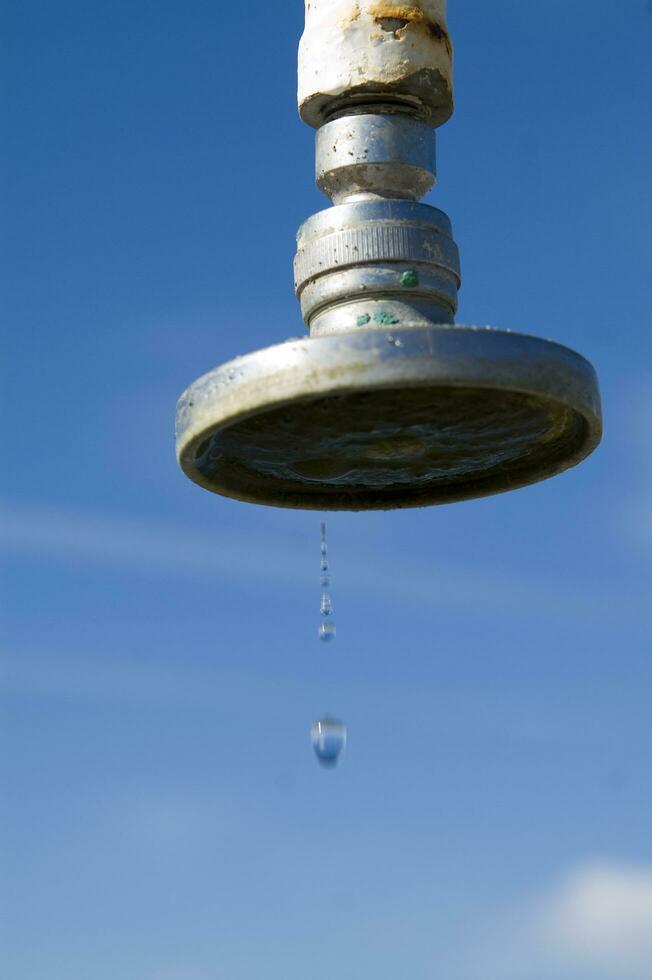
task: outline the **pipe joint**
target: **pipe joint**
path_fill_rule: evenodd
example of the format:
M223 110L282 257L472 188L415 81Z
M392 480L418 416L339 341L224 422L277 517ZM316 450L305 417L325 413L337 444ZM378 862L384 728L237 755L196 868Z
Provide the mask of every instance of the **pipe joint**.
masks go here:
M460 283L459 254L451 233L450 221L442 211L413 201L377 199L339 205L315 214L299 229L295 262L295 288L304 319L312 335L391 326L414 327L453 322Z
M372 113L346 116L331 121L318 129L316 136L316 183L320 190L336 204L357 200L379 198L418 200L425 196L436 182L436 136L431 127L409 116Z

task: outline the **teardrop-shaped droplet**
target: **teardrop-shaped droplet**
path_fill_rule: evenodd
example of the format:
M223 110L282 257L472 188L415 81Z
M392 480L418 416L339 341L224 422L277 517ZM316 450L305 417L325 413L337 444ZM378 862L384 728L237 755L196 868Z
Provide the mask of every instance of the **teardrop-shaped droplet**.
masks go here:
M322 574L320 578L320 584L323 589L329 588L331 583L330 575L326 574Z
M318 633L320 641L329 642L335 638L336 632L336 628L332 622L325 622L320 624Z
M322 558L320 565L320 569L322 573L328 572L329 567L328 563L328 559Z
M325 616L330 616L333 612L333 606L332 601L328 593L324 593L321 598L320 609L321 614Z
M325 767L332 768L337 765L346 746L347 736L346 729L342 722L330 716L325 716L314 724L311 729L310 736L313 748L320 764Z

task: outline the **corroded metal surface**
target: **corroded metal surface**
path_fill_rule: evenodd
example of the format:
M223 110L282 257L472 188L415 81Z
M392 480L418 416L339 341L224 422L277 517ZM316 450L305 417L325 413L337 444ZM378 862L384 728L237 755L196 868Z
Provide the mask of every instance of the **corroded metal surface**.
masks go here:
M564 347L531 337L484 329L442 326L399 331L378 330L293 341L239 358L199 379L180 399L177 418L177 446L180 465L191 479L214 492L248 501L285 507L353 510L406 507L449 502L506 491L541 480L578 463L598 444L601 431L599 395L593 368L578 355Z
M349 112L357 104L369 107L374 103L399 109L404 108L433 126L442 125L453 112L452 71L452 48L446 25L446 0L415 0L405 3L392 3L387 0L306 0L306 24L299 50L299 83L298 98L301 117L310 125L318 127L341 112Z

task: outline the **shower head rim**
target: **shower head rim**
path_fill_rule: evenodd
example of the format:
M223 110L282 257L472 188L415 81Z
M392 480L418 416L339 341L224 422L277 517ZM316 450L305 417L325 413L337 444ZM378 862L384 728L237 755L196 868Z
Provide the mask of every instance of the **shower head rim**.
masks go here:
M553 341L491 328L440 325L433 327L377 329L288 341L248 354L222 365L195 381L179 399L177 418L177 452L180 465L189 478L210 491L247 502L312 509L365 509L422 506L488 495L537 482L576 465L593 451L601 439L601 410L596 376L590 364L579 354ZM252 485L252 492L206 479L196 465L195 452L207 437L249 419L287 406L356 392L399 391L407 387L485 389L494 392L511 392L559 403L577 415L583 424L583 438L568 453L534 472L520 471L516 480L500 487L465 486L442 498L440 490L429 500L428 494L407 492L400 501L379 496L375 502L354 502L344 499L339 503L316 492L278 500Z

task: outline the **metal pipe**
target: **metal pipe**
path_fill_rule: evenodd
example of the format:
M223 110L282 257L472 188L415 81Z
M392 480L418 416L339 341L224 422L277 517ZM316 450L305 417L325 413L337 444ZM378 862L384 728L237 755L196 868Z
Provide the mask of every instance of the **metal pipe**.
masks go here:
M305 0L305 30L299 45L298 93L299 111L305 122L315 127L355 108L383 107L412 114L437 127L447 121L453 110L452 49L446 23L446 0L424 0L420 2L394 3L383 0Z

